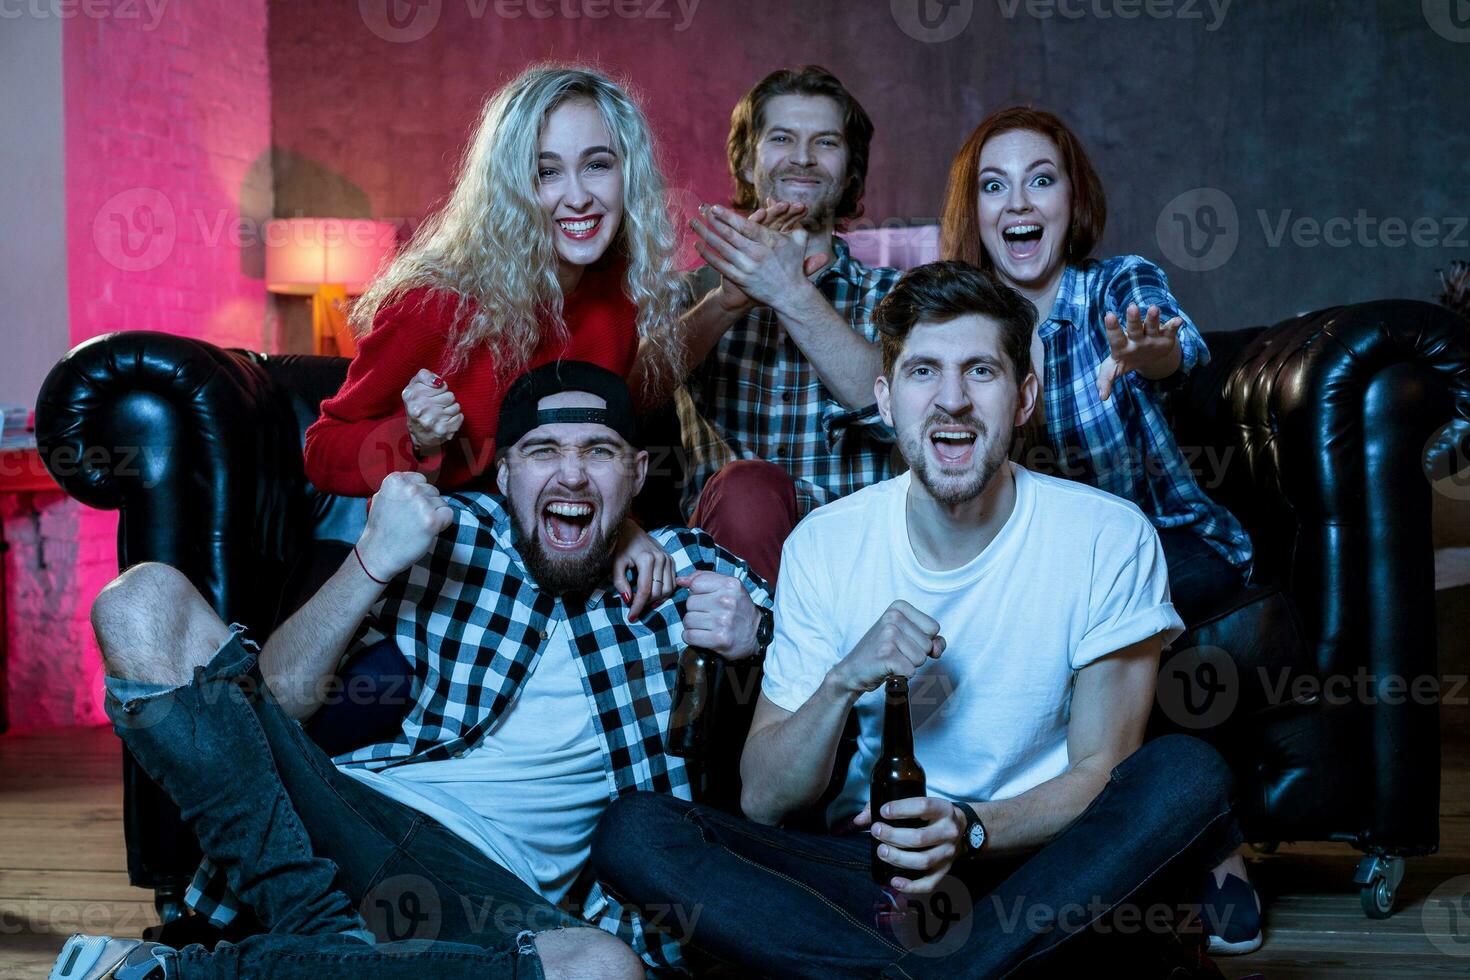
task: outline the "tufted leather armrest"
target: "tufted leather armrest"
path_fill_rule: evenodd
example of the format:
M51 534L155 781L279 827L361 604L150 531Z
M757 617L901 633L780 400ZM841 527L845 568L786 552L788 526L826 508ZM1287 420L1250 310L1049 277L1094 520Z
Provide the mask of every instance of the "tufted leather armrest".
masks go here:
M183 571L225 621L244 623L263 634L275 624L282 600L281 587L311 539L303 488L299 432L289 406L260 359L244 357L204 342L162 333L137 331L100 336L71 350L44 380L35 414L41 456L63 490L90 507L119 510L118 568L146 561L165 562ZM200 854L174 806L126 753L124 757L124 807L130 880L137 886L159 888L159 902L175 906Z
M121 510L118 551L121 569L143 561L163 561L182 570L225 619L268 630L274 623L280 594L261 583L283 583L303 544L304 515L299 437L288 402L261 364L201 341L160 333L140 331L106 335L77 346L54 367L43 384L37 407L37 436L42 457L62 488L91 507Z
M1470 419L1470 323L1442 307L1415 301L1392 300L1337 307L1287 320L1249 338L1228 366L1219 401L1241 453L1220 486L1220 495L1247 524L1257 549L1256 581L1277 585L1292 597L1313 645L1311 660L1319 679L1351 692L1340 706L1353 715L1353 739L1345 748L1376 784L1357 841L1406 851L1431 849L1437 838L1439 771L1438 704L1395 693L1418 678L1437 677L1430 486L1423 467L1426 447L1451 418Z

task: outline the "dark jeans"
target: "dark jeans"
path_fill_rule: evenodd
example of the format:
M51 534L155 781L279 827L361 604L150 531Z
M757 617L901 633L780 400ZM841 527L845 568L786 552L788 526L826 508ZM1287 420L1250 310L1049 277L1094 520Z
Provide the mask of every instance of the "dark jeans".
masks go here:
M868 836L818 836L757 824L714 809L659 795L638 792L616 800L599 825L591 856L601 881L616 895L663 923L676 923L675 936L703 954L773 976L993 977L1055 966L1076 945L1110 949L1171 935L1176 914L1189 914L1189 885L1241 843L1230 812L1231 772L1212 747L1188 736L1169 735L1148 743L1115 768L1107 785L1076 822L1052 842L1027 856L989 860L946 880L923 911L897 931L877 921L874 909L881 894L870 878Z
M1245 581L1241 572L1194 532L1186 528L1169 528L1158 532L1166 559L1172 602L1186 626L1193 626L1221 607L1244 587Z
M705 483L691 519L691 526L704 529L723 548L745 560L753 570L772 586L776 585L784 541L796 526L798 515L795 483L788 471L776 464L761 460L742 459L727 463Z
M142 685L110 682L111 690L134 689L106 701L116 731L138 761L178 805L205 852L226 875L232 889L270 931L235 944L221 943L213 953L201 946L188 946L177 955L180 978L271 977L300 978L542 977L530 935L575 922L512 875L427 816L383 796L340 771L276 703L261 679L255 655L237 633L182 687L135 697ZM345 934L363 935L364 920L380 942L375 946Z

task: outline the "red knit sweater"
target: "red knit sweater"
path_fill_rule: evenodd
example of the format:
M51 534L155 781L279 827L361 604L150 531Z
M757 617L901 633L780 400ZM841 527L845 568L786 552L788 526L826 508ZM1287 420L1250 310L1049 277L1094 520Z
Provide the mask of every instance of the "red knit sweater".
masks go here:
M443 491L454 490L493 472L496 427L503 393L513 378L500 378L492 352L475 350L461 370L445 372L450 352L446 341L458 298L448 291L420 288L378 311L372 331L362 339L341 390L321 405L321 417L307 429L304 448L306 477L321 491L350 496L371 496L388 473L405 470L422 472ZM534 354L530 368L557 359L586 360L628 377L637 354L636 308L622 291L623 262L587 269L579 286L564 301L564 317L571 337L563 345L546 338ZM458 436L422 462L414 457L401 391L422 367L437 373L455 395L465 417Z

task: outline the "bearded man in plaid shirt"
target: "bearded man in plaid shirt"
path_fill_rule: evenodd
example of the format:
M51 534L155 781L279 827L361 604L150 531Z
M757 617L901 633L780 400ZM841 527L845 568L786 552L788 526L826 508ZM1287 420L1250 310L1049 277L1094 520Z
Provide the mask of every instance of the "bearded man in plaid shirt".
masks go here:
M687 476L681 503L682 515L775 584L784 538L810 510L891 476L892 432L880 419L872 395L873 379L881 373L880 353L870 313L901 275L897 269L866 267L834 232L861 213L873 124L860 104L831 72L812 66L772 72L736 105L727 146L736 186L734 208L707 207L693 224L697 249L708 264L688 276L692 305L682 320L686 380L675 394ZM651 386L651 403L671 392L667 382Z
M635 622L611 579L611 545L647 470L627 387L615 374L585 362L555 362L524 375L508 391L500 416L499 495L465 492L442 497L420 474L393 473L376 494L353 557L259 648L220 621L180 572L161 564L135 566L104 590L92 612L108 673L107 709L129 750L181 807L207 857L190 899L218 923L246 904L269 932L211 950L84 936L68 939L52 977L157 980L268 975L287 978L643 976L644 966L667 966L678 954L600 890L585 867L597 819L613 798L637 789L691 796L683 761L664 751L677 659L687 643L732 660L756 655L769 635L770 594L762 581L699 530L666 528L653 534L674 560L679 590ZM397 646L413 671L411 705L395 738L329 759L296 724L318 709L324 685L345 657L384 642Z

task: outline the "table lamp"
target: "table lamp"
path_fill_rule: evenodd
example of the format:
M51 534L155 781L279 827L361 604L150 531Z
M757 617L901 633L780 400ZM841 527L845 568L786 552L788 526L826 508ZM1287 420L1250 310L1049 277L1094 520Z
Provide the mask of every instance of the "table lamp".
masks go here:
M346 300L349 295L360 295L396 246L396 228L390 223L358 219L322 218L293 218L268 221L265 231L267 289L272 293L312 297L313 353L354 356L355 342L347 322Z

